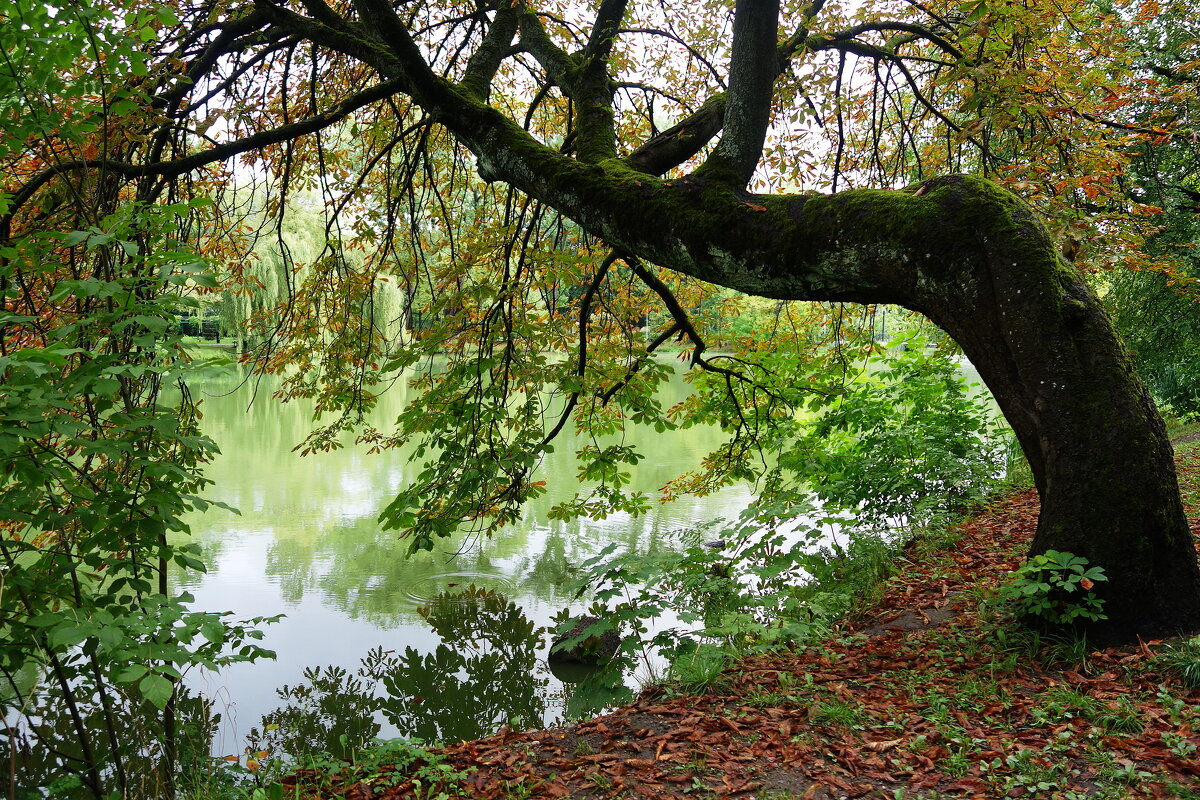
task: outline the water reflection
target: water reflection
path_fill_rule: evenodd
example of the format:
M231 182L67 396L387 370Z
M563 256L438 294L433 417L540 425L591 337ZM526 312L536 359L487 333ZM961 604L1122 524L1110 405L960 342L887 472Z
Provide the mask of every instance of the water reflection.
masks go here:
M744 487L659 507L636 520L620 513L605 520L548 521L548 510L580 489L573 453L578 443L567 434L538 469L550 491L523 509L521 520L487 541L445 540L436 551L405 557L406 543L378 526L377 515L413 471L406 451L387 451L373 455L353 446L304 458L292 451L313 426L311 407L269 401L272 385L265 381L256 388L234 373L193 388L195 396L204 398L205 426L224 453L209 467L213 497L241 510L240 516L216 509L190 520L194 537L203 545L210 572L179 577L201 609L230 610L237 616L288 615L269 629L262 645L278 652L277 662L234 666L220 675L193 676L192 686L218 701L225 722L214 752L240 753L245 732L269 711L278 686L301 686L307 670L331 664L353 677L367 654L378 646L417 667L407 648L432 659L445 642L430 629L418 609L437 592L473 585L506 596L535 627L545 627L563 606L584 610L566 590L576 578L575 568L609 544L642 553L674 546L676 530L720 516L733 518L751 497ZM660 434L647 427L631 427L623 439L650 455L635 468L633 489L654 494L664 483L696 465L723 439L720 431L699 426ZM547 675L543 706L522 705L513 711L531 724L552 723L562 714L567 691L560 680ZM397 383L366 422L387 429L410 399L404 386ZM394 736L414 728L399 711L381 720L380 736ZM661 390L660 401L673 405L689 392L680 374ZM406 706L413 715L425 715L424 701Z
M175 745L176 771L168 776L160 712L149 704L131 696L109 682L102 691L86 676L74 682L69 698L55 685L29 695L25 719L18 727L8 728L5 754L8 765L5 796L20 800L49 797L64 800L91 798L109 790L125 797L155 798L171 796L171 784L182 790L187 781L210 772L210 742L222 719L210 700L186 689L179 691L174 708L177 737ZM91 770L87 764L102 765ZM78 732L86 731L86 741Z
M546 630L528 618L518 605L496 591L467 584L434 595L416 610L437 643L432 647L370 650L354 669L335 665L304 668L300 681L274 690L277 706L248 731L245 745L227 759L210 757L222 720L212 701L183 687L176 703L176 718L179 732L177 769L169 781L163 771L166 761L156 709L109 690L107 704L95 687L80 685L71 699L87 730L96 732L90 743L98 763L108 765L95 777L81 771L81 743L59 692L38 692L29 727L21 730L12 744L18 800L51 797L72 800L94 796L89 783L97 779L104 787L126 786L124 796L150 798L169 797L171 783L186 796L189 787L224 785L231 790L254 779L241 753L274 765L271 771L288 770L298 756L327 754L347 761L374 739L384 734L429 742L473 739L492 733L502 725L538 724L550 706L562 707L568 698L560 695L543 657Z
M470 586L436 595L417 611L440 640L436 646L423 652L412 646L390 652L376 647L363 658L355 674L339 667L309 668L302 684L276 690L285 705L263 716L263 727L251 733L255 744L268 751L291 754L329 752L343 759L381 733L380 716L392 725L395 734L424 741L456 741L481 737L506 724L520 725L540 721L552 699L549 672L540 656L545 631L525 616L520 607L496 591Z
M432 653L422 654L408 647L381 681L389 696L383 707L384 714L403 735L429 741L458 741L477 738L491 732L504 723L540 721L545 710L548 681L537 657L541 642L541 631L524 615L519 607L496 592L471 586L461 592L441 594L419 612L443 641Z

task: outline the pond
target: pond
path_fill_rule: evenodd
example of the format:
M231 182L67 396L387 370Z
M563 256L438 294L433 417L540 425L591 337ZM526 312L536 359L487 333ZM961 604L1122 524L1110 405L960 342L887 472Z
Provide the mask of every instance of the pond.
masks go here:
M281 404L270 399L271 383L252 384L234 372L192 388L204 412L204 426L223 452L206 471L214 483L207 495L240 510L240 516L215 508L188 520L209 564L208 574L176 576L177 585L194 593L196 609L234 612L235 618L284 614L284 620L267 627L263 646L277 652L277 660L238 665L219 674L189 675L190 687L211 699L221 718L212 746L214 754L239 754L252 727L263 737L263 718L280 725L319 727L341 714L340 730L306 732L311 745L334 742L344 733L454 740L485 735L509 721L529 726L558 721L570 689L545 666L549 638L538 634L563 607L584 608L567 590L577 577L576 567L610 543L642 553L678 545L680 530L719 517L732 518L751 501L750 487L733 487L705 498L683 498L634 519L621 513L602 520L548 521L548 508L577 490L574 434L568 430L539 467L548 494L527 505L520 521L490 539L448 539L436 552L406 556L407 542L380 527L376 517L416 468L398 451L370 454L359 446L303 457L292 451L310 429L313 410L304 403ZM720 430L702 427L663 433L633 426L624 436L649 456L634 470L634 487L653 495L669 480L692 468L722 441ZM370 423L385 429L410 398L405 385L397 384L375 411ZM674 404L689 391L680 373L663 389L662 400ZM384 711L367 720L361 709L371 691L384 697ZM287 705L276 690L291 686L286 699L308 711L272 712Z
M718 518L733 519L754 500L750 486L733 486L706 498L685 497L635 518L620 513L604 519L549 520L550 508L579 489L573 453L579 444L568 430L538 468L549 491L523 508L521 520L488 539L448 538L434 551L406 556L408 542L380 527L377 516L418 469L402 450L371 454L357 445L302 458L294 450L312 427L312 409L305 402L282 404L270 398L275 385L266 379L256 383L233 368L190 387L204 414L203 427L223 451L205 471L213 483L204 494L241 512L213 508L188 520L209 571L172 574L173 588L191 592L196 610L231 612L234 619L282 615L281 621L265 627L261 644L278 657L211 673L193 670L186 676L172 728L181 732L177 773L205 776L213 754L245 778L248 759L266 752L283 769L291 757L327 752L344 758L374 737L455 741L488 735L503 726L538 727L562 720L579 676L551 670L546 661L553 616L565 609L577 614L589 604L571 594L582 564L609 546L640 556L681 550L685 531ZM623 437L647 456L633 471L633 487L652 495L721 444L724 434L710 426L665 432L632 426ZM22 783L36 797L62 773L63 759L75 759L71 721L51 693L43 693L24 714L55 748L33 746L36 740L19 735ZM121 717L121 746L132 745L134 763L151 783L164 754L157 721ZM415 396L400 382L383 397L368 423L384 430ZM108 719L104 695L79 686L83 729L100 731ZM681 401L689 391L680 369L658 396L665 405ZM59 792L53 796L86 796L86 791ZM634 687L644 675L627 676Z

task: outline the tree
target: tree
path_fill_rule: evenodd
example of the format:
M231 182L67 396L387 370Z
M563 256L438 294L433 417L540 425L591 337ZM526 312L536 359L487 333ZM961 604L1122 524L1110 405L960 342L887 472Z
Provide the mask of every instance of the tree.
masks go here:
M185 697L177 684L188 667L222 665L269 655L250 641L262 635L221 615L190 612L190 595L169 586L168 566L202 570L195 544L178 540L187 513L206 508L202 468L217 448L197 430L199 417L184 388L173 403L163 396L187 373L181 339L170 323L197 304L180 286L211 287L203 260L185 246L201 207L149 173L136 182L102 170L61 169L61 164L143 159L147 140L138 136L154 97L142 90L153 55L142 49L147 37L133 35L173 16L130 9L119 20L110 9L55 9L28 3L0 10L0 161L4 184L0 199L0 584L0 697L11 746L14 793L17 763L26 762L32 781L53 793L82 787L96 797L146 795L174 780L177 730L207 714L204 704Z
M147 25L146 103L125 123L146 146L130 161L108 152L64 159L21 177L0 220L0 241L58 184L92 174L168 182L235 156L279 179L278 212L293 185L319 184L333 210L328 226L371 248L357 267L332 253L279 312L319 309L319 321L289 327L287 347L306 356L333 342L316 391L326 407L351 410L310 444L326 447L392 371L413 365L415 349L378 339L370 322L372 285L389 276L435 288L441 351L475 347L476 358L424 376L429 404L404 415L400 437L425 435L432 443L420 481L385 512L385 523L413 531L417 545L464 522L500 524L539 489L529 472L569 417L602 430L621 414L665 424L647 392L660 377L646 354L678 335L693 345L693 363L728 387L754 420L785 416L795 386L770 385L753 365L719 364L677 296L712 284L768 299L897 304L927 316L962 346L996 398L1029 460L1043 505L1033 552L1067 550L1106 570L1106 619L1095 632L1113 639L1200 628L1200 577L1163 424L1103 311L1034 208L986 177L927 172L965 167L1001 177L1024 148L1037 153L1024 186L1050 186L1055 224L1071 234L1076 197L1094 199L1122 170L1121 147L1152 131L1122 119L1119 98L1134 90L1116 18L1099 19L1080 3L989 9L987 2L869 6L853 18L825 4L754 0L673 7L607 0L588 10L571 3L269 0L232 5L176 0L171 17ZM621 464L639 456L597 445L584 470L619 488ZM662 302L672 322L643 347L630 334L647 300ZM464 230L452 223L466 196L494 197L491 225ZM567 315L546 299L568 284L583 288ZM638 504L612 493L568 512ZM797 187L803 180L831 191L762 192L769 184ZM552 375L559 414L535 392ZM742 453L729 449L727 475L745 471ZM566 363L537 355L548 345L567 349ZM396 437L368 430L363 438L384 446ZM873 179L877 188L838 188ZM602 244L609 256L585 258Z
M1135 356L1135 364L1157 399L1168 402L1176 412L1193 414L1200 410L1200 373L1196 370L1200 325L1196 301L1197 258L1195 249L1200 240L1200 153L1197 149L1197 82L1200 76L1198 27L1184 4L1168 3L1157 8L1137 36L1145 73L1157 91L1171 97L1170 103L1143 102L1137 116L1171 128L1172 136L1157 136L1142 144L1133 165L1135 179L1129 190L1163 211L1153 219L1157 229L1144 248L1154 259L1153 269L1114 274L1104 298L1120 334Z

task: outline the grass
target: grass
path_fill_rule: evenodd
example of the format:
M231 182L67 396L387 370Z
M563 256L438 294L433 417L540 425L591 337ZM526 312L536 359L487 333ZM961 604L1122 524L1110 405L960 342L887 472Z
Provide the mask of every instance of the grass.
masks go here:
M857 702L834 699L829 699L815 703L809 707L808 715L812 724L822 726L836 726L852 729L860 729L870 726L871 718L864 707Z
M1160 655L1159 659L1165 670L1186 687L1194 689L1200 689L1200 635L1191 639L1179 642L1166 648Z

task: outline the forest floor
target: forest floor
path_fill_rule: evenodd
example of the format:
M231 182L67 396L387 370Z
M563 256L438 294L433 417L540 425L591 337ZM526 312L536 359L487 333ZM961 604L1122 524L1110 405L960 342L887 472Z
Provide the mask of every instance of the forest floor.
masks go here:
M879 601L817 645L740 662L697 696L662 686L645 691L634 703L592 720L546 730L508 731L436 750L420 774L377 762L332 775L304 771L290 779L288 796L356 800L407 798L688 798L784 800L803 798L1200 798L1200 690L1186 686L1179 673L1189 651L1184 643L1152 641L1105 650L1045 639L1019 629L990 602L998 585L1021 563L1036 526L1037 496L1030 490L1000 498L956 528L946 547L908 549ZM1181 480L1194 534L1200 531L1200 442L1178 446ZM1190 651L1193 680L1200 684L1199 648Z

